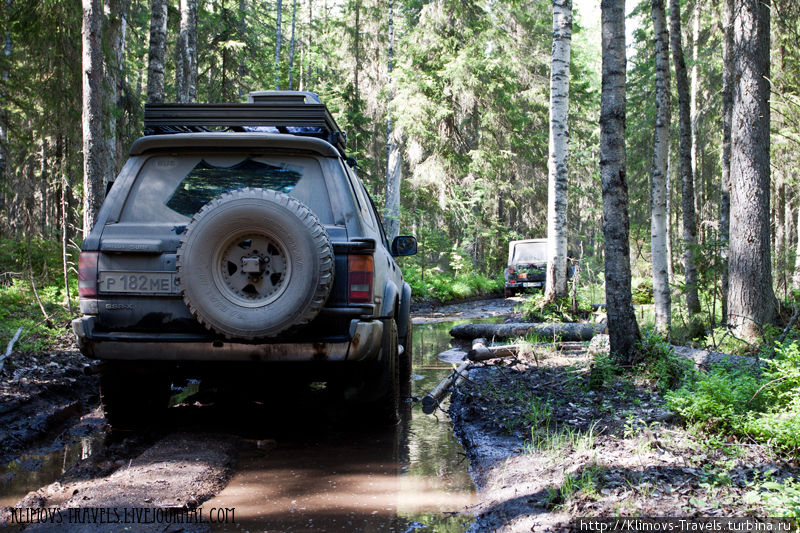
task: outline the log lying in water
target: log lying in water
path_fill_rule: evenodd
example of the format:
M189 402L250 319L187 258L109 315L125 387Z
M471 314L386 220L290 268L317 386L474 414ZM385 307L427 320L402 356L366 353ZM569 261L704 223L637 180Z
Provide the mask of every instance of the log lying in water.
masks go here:
M429 393L422 399L422 409L424 414L432 414L449 391L454 383L465 378L469 361L465 361L447 376Z
M497 324L477 323L479 324L464 324L453 327L450 331L451 336L464 339L471 339L482 337L493 339L505 339L535 335L540 338L555 339L566 341L586 341L591 339L594 335L603 333L607 327L605 323L596 324L584 323L519 323Z

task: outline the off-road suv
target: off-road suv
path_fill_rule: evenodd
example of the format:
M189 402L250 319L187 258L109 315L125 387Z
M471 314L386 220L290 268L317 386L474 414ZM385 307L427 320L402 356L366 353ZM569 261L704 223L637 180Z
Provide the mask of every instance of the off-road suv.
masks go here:
M393 258L416 253L416 239L404 235L388 242L375 207L344 152L345 138L326 108L312 93L266 91L250 94L246 104L149 104L145 111L145 135L132 145L130 157L110 189L92 230L83 242L79 268L80 305L83 316L72 323L82 353L101 362L101 394L108 421L117 428L144 424L154 409L165 407L172 385L187 377L198 378L203 385L257 388L295 377L332 384L360 403L371 404L390 417L396 416L401 376L409 376L411 351L410 290Z
M547 239L527 239L510 241L509 246L508 265L504 272L505 284L504 295L508 297L529 288L537 288L543 290L546 279L547 257Z

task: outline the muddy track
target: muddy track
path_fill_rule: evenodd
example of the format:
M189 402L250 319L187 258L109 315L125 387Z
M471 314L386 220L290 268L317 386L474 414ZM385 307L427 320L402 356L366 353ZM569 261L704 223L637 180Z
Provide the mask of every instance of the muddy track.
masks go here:
M109 434L98 401L98 382L92 363L77 352L67 337L64 350L50 354L14 354L14 363L4 371L0 400L1 457L7 467L0 483L25 473L44 482L3 505L30 510L81 508L101 509L170 508L190 511L204 506L227 485L235 471L236 456L245 453L245 470L252 471L266 457L275 456L274 461L291 461L317 448L350 457L349 445L357 449L363 439L380 444L370 467L356 461L351 467L326 465L317 476L326 476L326 469L369 473L352 489L354 499L366 499L339 517L343 524L360 520L363 505L373 498L369 488L377 478L395 488L392 477L406 469L408 429L398 428L386 434L363 429L364 422L339 409L313 391L299 402L292 397L291 409L274 410L288 397L278 393L264 404L222 404L203 407L202 402L173 409L165 421L152 430L134 435ZM458 303L441 309L428 309L414 314L415 324L434 324L447 320L512 315L515 301L497 299ZM6 506L0 513L0 524L21 526L26 531L55 531L68 518L74 520L81 518L61 516L61 524L53 523L24 524L41 521L42 515L22 515ZM380 528L388 524L404 530L418 522L413 518L399 518L391 490L387 500L366 523ZM442 497L430 492L419 504L462 511L470 503L457 492L440 501ZM112 523L83 525L86 531L118 531L117 516L106 518ZM335 529L337 510L317 515L316 522ZM469 524L469 515L451 514L435 519L445 523ZM418 420L426 429L416 431L425 438L433 436L429 427L437 425L437 418L425 417ZM275 524L294 523L293 500L286 503L288 515L277 515ZM289 491L296 482L292 476L278 481ZM223 501L246 502L224 492ZM147 530L160 532L163 527L153 523ZM251 484L246 471L238 483ZM37 470L54 470L51 478ZM186 530L206 531L207 525ZM330 435L319 440L319 431ZM447 486L454 482L445 476ZM301 491L296 498L306 498Z

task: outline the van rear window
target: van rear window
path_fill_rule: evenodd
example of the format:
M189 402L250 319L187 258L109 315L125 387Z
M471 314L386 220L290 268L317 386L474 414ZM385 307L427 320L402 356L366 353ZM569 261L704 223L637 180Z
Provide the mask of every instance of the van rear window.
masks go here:
M221 194L243 188L261 188L275 190L292 196L310 208L325 225L334 222L327 188L319 161L315 157L295 156L272 156L217 154L212 152L198 155L157 155L149 158L143 165L133 185L120 217L120 222L153 223L185 223L207 203Z
M294 188L302 177L302 168L281 167L249 159L229 167L215 166L202 159L181 182L166 204L170 209L190 217L212 199L228 191L244 188L258 188L269 189L289 194Z

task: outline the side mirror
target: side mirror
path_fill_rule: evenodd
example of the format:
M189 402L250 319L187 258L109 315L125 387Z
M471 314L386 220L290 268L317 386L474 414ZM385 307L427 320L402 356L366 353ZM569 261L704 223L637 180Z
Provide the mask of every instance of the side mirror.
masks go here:
M413 236L399 236L394 238L391 247L391 252L393 256L398 257L415 255L417 252L417 239Z

